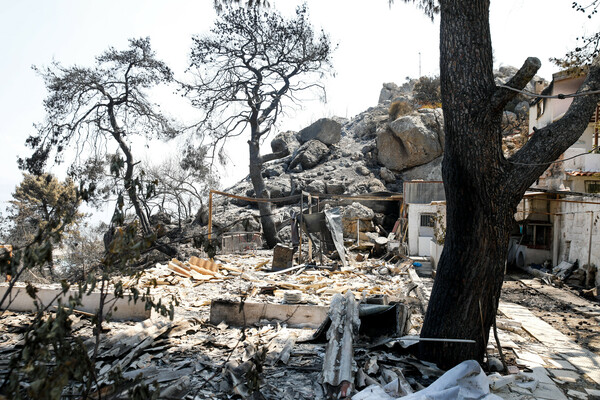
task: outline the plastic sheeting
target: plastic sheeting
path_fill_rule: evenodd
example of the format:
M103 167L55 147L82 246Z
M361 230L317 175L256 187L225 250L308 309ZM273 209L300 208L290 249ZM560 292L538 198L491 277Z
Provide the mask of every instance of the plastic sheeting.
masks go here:
M489 388L490 380L485 374L478 363L472 359L461 363L448 371L434 382L428 387L418 392L398 398L400 400L501 400L500 397L491 393ZM353 400L390 400L395 398L392 393L388 393L384 389L377 385L371 385L352 397Z

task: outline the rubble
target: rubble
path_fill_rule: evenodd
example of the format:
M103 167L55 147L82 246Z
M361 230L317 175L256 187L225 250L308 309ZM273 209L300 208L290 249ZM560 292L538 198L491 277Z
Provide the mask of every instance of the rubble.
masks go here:
M463 380L456 371L445 372L413 357L411 347L419 338L419 330L432 281L408 260L392 264L369 256L358 263L351 254L349 267L334 271L303 264L278 272L270 272L272 251L258 251L252 254L220 255L211 260L191 258L185 262L175 259L145 271L139 280L156 298L174 296L178 301L174 322L155 314L143 322L109 320L101 338L96 364L102 389L116 393L124 389L108 379L108 372L120 367L126 380L139 377L146 383L158 382L162 398L210 399L237 396L244 398L323 399L329 395L320 382L359 399L409 398L444 393L452 398L467 386L481 398L568 398L600 388L586 379L596 380L595 357L530 314L525 318L518 307L502 302L497 323L500 343L507 357L510 371L485 375L476 362L456 367L470 377ZM20 348L30 315L5 311L1 316L0 376L8 371L8 361ZM322 341L316 330L337 303L351 304L357 301L356 317L339 312L350 325L338 319L324 331L341 333L353 326L345 336L330 336L331 355L327 356L328 340ZM72 315L74 335L91 347L94 341L93 327L89 317ZM488 348L488 363L492 365L497 349L492 338ZM350 342L354 353L333 351ZM328 369L327 365L346 366L344 371ZM325 361L342 356L345 363Z

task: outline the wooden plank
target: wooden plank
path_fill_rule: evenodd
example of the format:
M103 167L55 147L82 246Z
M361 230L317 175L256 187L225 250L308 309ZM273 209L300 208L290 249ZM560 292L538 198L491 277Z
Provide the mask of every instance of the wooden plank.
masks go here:
M290 327L295 327L300 328L304 327L317 328L326 319L327 315L328 307L323 306L256 303L245 302L242 306L240 302L222 300L213 300L211 303L210 316L210 324L217 325L224 321L227 325L239 327L253 325L263 320L275 322L285 323Z
M169 262L168 267L171 271L175 272L185 277L191 277L191 274L184 268L183 268L172 262Z

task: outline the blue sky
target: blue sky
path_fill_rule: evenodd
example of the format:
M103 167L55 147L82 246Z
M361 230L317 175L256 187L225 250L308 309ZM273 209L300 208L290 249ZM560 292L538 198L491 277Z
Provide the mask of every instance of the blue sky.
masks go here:
M42 103L45 93L43 82L31 69L32 65L46 66L55 59L65 65L89 65L97 55L109 47L126 48L128 38L149 36L158 57L168 63L180 77L185 68L192 35L207 32L214 18L211 0L106 0L102 1L66 0L2 0L0 10L0 106L1 114L0 132L4 153L0 161L0 212L22 178L16 166L17 155L28 155L23 145L27 136L33 132L33 124L44 119ZM324 81L327 88L327 104L312 102L280 122L280 130L299 130L311 121L326 116L350 117L376 104L381 84L385 82L402 83L407 76L418 77L418 52L422 53L422 75L433 75L438 73L438 23L432 23L413 6L399 1L389 8L387 0L309 0L308 5L315 26L323 28L339 46L334 56L335 77ZM556 68L547 61L550 56L562 56L574 43L575 37L599 27L600 17L590 21L582 14L572 12L569 0L492 0L491 25L496 65L520 66L527 56L538 56L544 64L539 74L549 80ZM246 175L247 151L244 141L230 145L230 157L232 161L223 179L223 187ZM167 97L163 107L172 114L188 120L194 118L194 112L176 102L170 102ZM285 12L292 12L298 1L270 1ZM147 157L156 158L151 143Z

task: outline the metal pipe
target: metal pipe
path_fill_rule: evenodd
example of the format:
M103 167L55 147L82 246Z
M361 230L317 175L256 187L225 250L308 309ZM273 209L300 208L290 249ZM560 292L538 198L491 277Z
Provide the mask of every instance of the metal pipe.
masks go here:
M594 211L590 211L591 215L590 222L590 227L589 242L588 253L588 257L587 264L589 268L591 260L592 242L593 231L594 217Z
M298 263L302 265L302 233L303 213L303 191L300 196L300 218L298 230L299 230L299 239L298 258Z
M312 256L312 242L310 234L308 234L308 258L309 262L312 262L313 261ZM312 197L310 193L308 195L308 213L311 214L312 214Z

